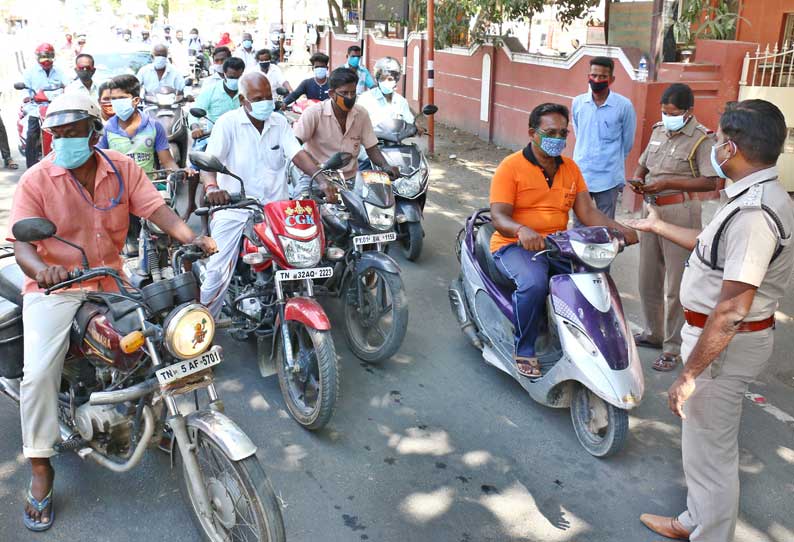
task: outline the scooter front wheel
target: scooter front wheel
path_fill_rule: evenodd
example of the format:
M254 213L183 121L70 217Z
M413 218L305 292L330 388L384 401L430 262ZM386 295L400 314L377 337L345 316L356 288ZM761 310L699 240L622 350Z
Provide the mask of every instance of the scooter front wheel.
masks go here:
M618 452L623 446L628 434L628 412L609 404L585 387L580 385L576 390L570 408L572 422L578 439L587 452L596 457L605 458Z

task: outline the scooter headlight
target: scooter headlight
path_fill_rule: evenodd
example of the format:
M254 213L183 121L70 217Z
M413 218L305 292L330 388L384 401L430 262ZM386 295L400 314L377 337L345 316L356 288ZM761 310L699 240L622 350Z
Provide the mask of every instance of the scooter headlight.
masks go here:
M391 229L394 223L394 218L395 212L394 207L383 208L364 202L370 225L374 228L383 231Z
M619 241L615 239L608 243L584 243L573 240L569 241L575 253L584 264L595 269L603 269L607 267L612 263L619 251Z
M156 97L157 105L162 106L170 106L174 104L176 99L176 95L171 93L167 94L159 93Z
M165 323L165 344L169 352L174 356L180 359L189 359L201 355L212 345L215 331L215 322L208 309L199 304L193 303L177 308L167 319Z
M320 261L321 255L320 238L318 237L308 241L301 241L282 236L278 236L284 251L285 258L288 264L296 268L309 268L315 265Z
M420 193L422 185L422 179L425 171L421 168L409 177L403 177L398 179L393 182L394 189L399 196L407 198L414 198Z

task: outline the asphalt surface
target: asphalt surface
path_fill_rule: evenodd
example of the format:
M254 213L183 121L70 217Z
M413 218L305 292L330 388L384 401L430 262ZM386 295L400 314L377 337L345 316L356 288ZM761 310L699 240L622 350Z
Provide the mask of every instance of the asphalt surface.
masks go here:
M316 434L303 430L287 415L275 376L262 380L256 366L254 345L220 336L227 360L215 371L228 413L256 443L259 456L281 500L289 541L387 541L391 542L580 541L605 542L658 540L637 521L642 512L673 514L684 508L685 494L680 458L680 423L667 409L665 392L675 376L649 370L656 352L642 348L646 380L646 397L630 416L630 435L623 453L603 461L589 456L576 441L567 410L555 410L536 405L515 381L486 364L460 333L448 307L446 285L457 273L453 240L466 214L486 203L488 165L443 159L434 163L434 181L427 212L425 253L417 264L400 260L411 310L407 337L397 356L377 366L364 365L350 353L343 339L339 301L323 300L331 316L341 372L341 395L330 425ZM55 458L55 526L47 533L33 536L22 527L21 514L30 472L22 455L18 411L11 401L0 397L0 540L160 541L183 542L199 540L166 455L152 448L134 471L119 476L69 454ZM794 487L794 426L785 413L794 414L794 393L773 374L752 388L767 399L765 406L745 402L741 439L742 502L738 541L791 542L794 538L794 517L790 514ZM640 322L636 288L637 248L630 248L612 266L631 321ZM776 364L790 363L793 348L791 318L781 320L777 333ZM0 225L4 232L11 195L19 174L0 172ZM444 156L461 144L456 136L440 144Z

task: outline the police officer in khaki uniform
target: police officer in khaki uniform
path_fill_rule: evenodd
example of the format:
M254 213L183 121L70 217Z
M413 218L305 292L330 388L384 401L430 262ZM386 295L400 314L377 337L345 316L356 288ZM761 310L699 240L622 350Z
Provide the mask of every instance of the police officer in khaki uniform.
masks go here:
M714 133L698 123L691 111L695 99L689 86L676 83L666 89L661 98L662 121L655 125L648 145L642 154L634 174L636 179L630 181L632 188L644 196L643 217L653 208L663 221L687 228L701 229L701 203L692 193L717 190L719 179L710 162L710 153L714 143ZM674 370L680 360L681 332L684 320L678 293L688 251L654 233L640 233L639 291L646 327L642 333L635 336L637 345L662 349L662 353L653 364L654 369L662 371Z
M794 205L779 180L775 165L787 135L785 117L775 105L762 100L747 100L727 105L712 153L715 171L736 181L722 192L723 206L703 232L663 222L656 211L628 225L659 235L691 250L681 287L681 299L686 315L683 339L684 368L668 393L671 411L682 418L682 457L688 492L686 510L676 518L643 514L641 522L663 536L700 542L731 542L734 538L739 503L738 436L743 397L749 383L763 373L772 352L774 316L779 301L785 294L794 265L794 248L790 242L794 224Z

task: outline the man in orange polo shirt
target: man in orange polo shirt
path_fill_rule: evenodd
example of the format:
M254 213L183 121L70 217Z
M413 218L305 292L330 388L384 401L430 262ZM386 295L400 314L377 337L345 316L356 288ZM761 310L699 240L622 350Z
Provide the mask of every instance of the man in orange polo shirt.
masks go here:
M524 149L505 158L497 169L492 181L490 193L491 214L496 231L491 240L491 247L497 266L501 272L515 283L516 289L513 294L516 336L514 358L519 372L524 376L537 377L541 375L534 344L541 324L550 276L571 271L568 267L536 253L545 249L544 236L567 229L569 211L573 209L580 222L587 226L604 226L617 229L625 236L627 244L637 243L637 233L611 219L598 210L589 194L580 170L573 160L561 156L569 131L569 112L565 105L546 103L536 107L530 114L528 134L530 142Z

